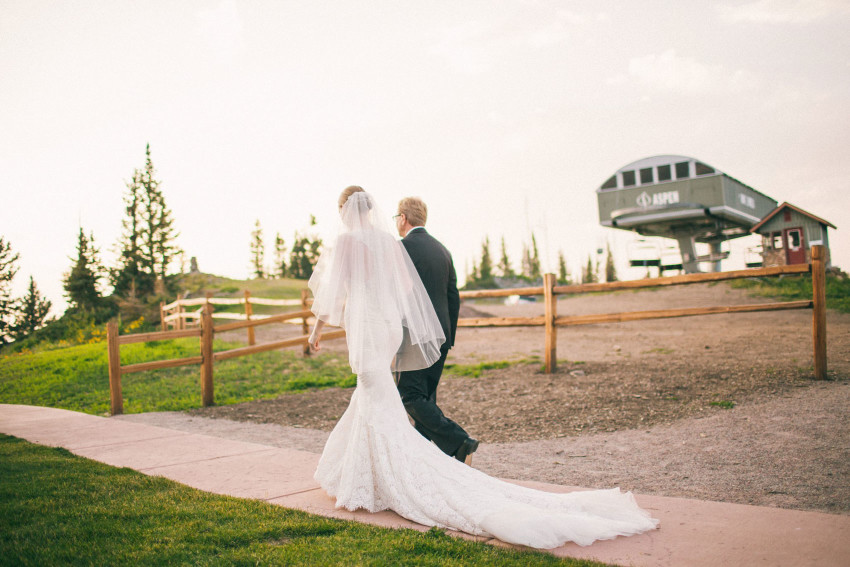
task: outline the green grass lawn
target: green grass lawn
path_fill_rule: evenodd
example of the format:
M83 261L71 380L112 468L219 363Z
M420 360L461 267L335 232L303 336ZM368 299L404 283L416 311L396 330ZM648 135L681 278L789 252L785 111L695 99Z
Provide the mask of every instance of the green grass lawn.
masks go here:
M109 412L109 391L106 343L96 343L0 356L0 403L46 406L102 415ZM257 354L214 363L214 390L216 403L221 405L274 397L286 392L294 392L312 388L337 387L354 387L356 380L345 358L327 354L304 357L293 348ZM184 410L201 406L200 366L193 365L129 374L122 376L122 389L125 413ZM150 361L198 356L199 350L198 339L179 339L126 345L121 347L121 365ZM215 341L214 350L224 350L244 345Z
M438 530L425 531L383 529L353 522L329 519L256 501L210 494L158 477L151 477L126 468L116 468L76 456L63 449L43 447L0 434L0 563L10 565L435 565L553 565L588 566L601 564L584 561L564 561L544 553L508 550L451 537Z

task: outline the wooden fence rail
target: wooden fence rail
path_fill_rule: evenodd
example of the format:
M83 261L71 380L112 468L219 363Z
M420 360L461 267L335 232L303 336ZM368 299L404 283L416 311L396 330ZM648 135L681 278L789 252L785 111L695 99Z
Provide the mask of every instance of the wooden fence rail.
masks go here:
M212 351L213 338L216 333L245 328L251 329L263 325L286 322L296 319L303 319L305 326L307 319L313 315L309 310L305 310L270 316L263 319L234 322L216 326L213 322L212 302L203 305L200 327L190 329L119 335L117 321L110 321L107 325L107 348L108 352L111 413L115 415L123 413L123 401L121 383L121 376L131 373L190 365L201 365L201 394L203 406L208 406L214 404L213 362L278 349L295 346L304 346L305 352L309 352L308 339L306 332L301 336L279 341L215 352ZM186 358L153 361L121 366L120 345L133 343L173 339L198 336L200 345L200 355ZM323 333L322 340L333 340L345 337L345 331L340 329Z
M506 317L464 318L457 321L460 327L542 326L545 332L544 366L547 374L556 370L557 327L732 313L801 309L812 309L814 376L825 380L827 372L825 280L825 250L823 246L812 246L812 264L751 269L717 273L697 274L619 282L557 286L554 274L545 274L542 286L510 289L465 291L460 293L461 299L496 298L511 296L544 296L544 315L532 317ZM200 305L200 327L119 336L116 322L110 322L107 327L110 393L112 415L122 413L121 376L126 373L188 365L200 365L202 403L206 406L214 404L213 367L214 362L276 349L302 345L307 353L309 306L311 301L305 288L301 300L266 300L252 297L246 292L244 298L207 298L176 301L161 308L173 313L186 315L180 311L184 306ZM703 307L570 316L557 314L557 295L713 282L736 279L811 273L813 292L812 300L742 305ZM195 336L200 338L200 356L120 366L120 344ZM261 325L299 320L302 325L302 336L258 345L253 344L253 329ZM212 344L215 333L244 328L249 330L249 346L213 353ZM213 326L213 304L246 304L245 320ZM279 305L302 305L299 311L257 318L250 311L250 304ZM323 341L344 338L345 330L323 332Z
M289 317L281 318L275 315L254 315L253 310L253 305L275 306L299 306L306 312L313 301L303 289L301 299L279 299L252 297L249 290L244 290L244 298L215 298L209 294L204 298L180 299L168 304L161 303L160 307L161 321L161 330L166 331L171 328L180 330L195 326L199 327L205 305L244 305L244 313L220 312L213 311L212 317L218 319L235 319L240 321L267 320L268 323L285 321L298 324L294 319L301 318L302 331L307 334L307 317ZM246 327L249 346L255 344L254 325L237 325L229 326L225 325L220 327L218 331L232 330ZM186 311L185 307L200 306L196 311ZM305 353L310 350L305 346Z
M510 296L544 296L544 315L532 317L501 317L465 318L458 321L458 327L544 326L545 330L544 366L547 373L555 372L556 363L557 327L569 326L732 313L801 309L813 309L813 353L815 378L825 379L827 370L825 305L825 248L821 246L812 246L812 264L803 264L712 273L693 274L628 281L557 286L553 274L544 275L543 286L535 287L492 290L476 290L460 292L461 299L495 298ZM813 300L744 305L704 307L573 316L558 316L556 299L558 295L646 288L675 285L683 285L759 277L769 277L810 273L812 277Z
M244 321L269 318L269 315L254 315L253 310L253 305L274 306L300 306L304 310L308 309L311 302L308 296L302 295L302 299L280 299L252 297L249 291L245 289L243 298L218 298L208 295L204 298L179 299L167 304L161 302L160 307L161 330L166 331L170 329L182 329L193 326L199 326L204 305L244 305L244 313L222 312L213 312L213 318L220 319L234 319ZM253 345L255 341L253 328L249 326L247 331L249 344ZM197 310L192 311L185 308L199 306Z

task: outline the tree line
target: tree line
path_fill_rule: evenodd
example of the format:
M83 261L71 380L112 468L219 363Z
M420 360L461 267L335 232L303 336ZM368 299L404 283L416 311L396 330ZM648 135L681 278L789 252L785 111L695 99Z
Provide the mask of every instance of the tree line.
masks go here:
M278 231L273 242L273 258L270 265L266 265L266 247L263 230L258 218L255 223L254 229L251 234L250 247L250 268L252 277L260 279L271 278L278 278L309 279L321 253L323 240L310 230L317 224L315 216L311 214L309 222L309 227L306 232L295 231L291 248L287 247L286 243Z
M8 289L17 271L15 264L20 256L12 251L11 244L0 238L0 346L13 341L19 342L31 337L34 344L43 340L54 341L74 337L80 342L96 337L103 322L116 316L125 323L138 325L158 318L158 301L175 290L180 273L172 270L174 260L183 252L176 244L177 232L152 160L149 143L146 147L144 168L134 170L123 197L124 210L121 235L115 244L116 264L108 267L103 263L93 234L79 227L74 257L62 280L64 293L69 306L59 319L47 318L51 303L40 295L31 277L29 290L23 298L11 301Z
M20 256L13 251L10 243L0 236L0 346L7 344L12 341L22 339L41 327L51 308L51 302L41 296L32 276L30 276L28 290L24 296L18 298L12 297L11 284L18 271L16 264Z
M75 342L100 339L103 323L116 316L122 329L145 327L159 322L159 303L176 296L184 273L184 253L176 242L178 236L172 212L168 206L147 143L144 166L134 170L123 195L122 231L113 248L117 256L113 265L105 266L93 233L79 228L75 252L69 268L63 275L62 284L69 308L58 318L48 318L51 302L41 295L32 276L27 294L18 298L12 297L11 284L16 275L19 256L4 238L0 235L0 347L15 341L17 350L44 341L61 341L72 337ZM322 240L310 231L296 232L290 248L277 233L274 243L274 260L270 268L265 266L265 249L261 227L258 220L252 235L251 249L253 272L256 277L285 277L309 279L322 248ZM192 257L192 271L197 271L197 262ZM316 224L315 216L310 217L310 228Z
M182 272L171 270L175 260L182 252L175 242L179 235L174 225L173 215L166 203L161 181L158 180L148 144L145 153L145 166L134 171L123 196L124 213L122 221L122 231L114 247L117 254L116 263L109 268L103 264L92 233L87 237L82 226L79 231L75 257L71 269L63 275L63 286L69 303L68 314L88 314L98 324L114 316L134 320L144 317L152 320L158 313L158 301L176 292L178 279ZM107 295L104 289L108 286L112 292Z
M523 243L519 268L515 271L507 252L505 238L501 237L501 244L498 262L494 263L489 236L484 238L480 258L473 260L471 270L467 269L465 289L479 289L517 287L542 283L541 263L536 238L532 231L529 243ZM574 283L594 283L602 281L600 276L604 275L604 281L617 281L617 277L613 254L609 243L607 243L604 270L600 264L598 251L596 263L588 254L586 265L581 268L580 276L575 279L569 270L563 250L558 249L558 261L557 284L568 285Z

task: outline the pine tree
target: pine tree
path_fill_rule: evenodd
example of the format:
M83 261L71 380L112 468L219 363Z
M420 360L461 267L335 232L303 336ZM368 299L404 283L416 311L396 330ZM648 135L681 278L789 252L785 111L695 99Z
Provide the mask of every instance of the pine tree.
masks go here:
M284 278L287 272L286 253L286 248L284 239L277 232L275 239L275 253L274 268L271 275L280 278Z
M153 289L153 282L144 282L141 270L140 231L141 172L136 170L131 181L127 183L127 192L123 197L125 208L125 216L122 222L123 231L118 243L119 254L118 267L111 271L110 278L115 294L124 297L130 289L135 290L140 283L143 287Z
M142 181L142 186L145 191L145 201L146 207L143 208L143 234L146 245L143 249L143 257L150 267L150 273L164 284L168 278L168 267L181 250L174 242L178 234L174 228L172 214L166 205L164 195L160 187L161 182L155 179L155 171L150 154L150 148L149 143L146 147L146 166Z
M529 276L533 279L537 279L541 277L541 267L536 239L532 231L531 237L532 241L532 249L530 257L530 263Z
M72 310L93 313L101 304L102 299L99 289L99 281L102 271L99 256L99 251L95 248L93 235L87 238L81 226L79 230L77 249L77 258L70 258L74 263L70 271L63 275L63 286Z
M596 273L596 269L594 266L592 259L590 255L588 255L586 267L582 271L582 283L596 283L598 280Z
M498 269L502 276L506 278L511 278L515 276L508 257L504 236L503 236L501 240L501 258L498 265Z
M13 331L13 335L15 340L23 339L34 331L42 327L51 307L51 302L45 298L42 297L35 284L34 280L31 275L27 293L19 302L17 315Z
M482 245L482 252L481 261L478 267L478 272L477 283L482 287L490 287L494 285L492 263L490 252L490 244L489 237L486 237L484 242Z
M613 256L610 245L610 242L606 242L607 253L605 269L606 282L612 282L617 281L617 276Z
M303 237L296 231L294 235L293 242L290 253L290 258L288 271L291 278L298 279L306 279L305 275L307 270L304 267L304 261L306 254L306 245L307 239Z
M559 250L558 256L559 268L558 283L562 285L566 285L571 283L568 272L565 258L563 250Z
M0 345L6 344L11 339L10 335L14 324L15 304L11 294L11 283L15 276L18 270L15 264L19 257L18 253L13 253L11 245L0 236Z
M296 279L308 279L312 274L312 267L310 259L311 253L311 241L307 236L302 236L296 231L290 255L290 263L289 268L290 276Z
M251 265L254 275L257 279L261 279L265 278L264 259L265 251L265 247L263 239L263 233L259 218L255 223L255 227L251 234L251 242L250 246L251 254Z
M296 231L292 247L290 252L289 275L294 278L299 279L309 279L318 260L323 242L317 235L302 235ZM310 215L310 226L315 226L316 222L315 216Z
M144 298L164 290L170 279L168 271L170 265L181 250L174 244L178 234L173 225L172 213L168 208L152 161L149 143L146 147L146 161L144 170L135 170L131 181L127 185L128 192L125 196L125 218L122 223L124 231L119 242L120 259L118 268L112 273L112 281L116 295L127 296L132 288L136 296Z
M297 279L309 279L312 274L320 253L322 242L321 240L301 235L296 231L290 254L290 262L288 270L290 277Z
M307 253L308 266L309 272L307 276L308 280L312 274L314 268L318 261L321 254L321 249L323 241L315 235L313 235L308 244ZM313 217L314 223L315 225L315 217Z

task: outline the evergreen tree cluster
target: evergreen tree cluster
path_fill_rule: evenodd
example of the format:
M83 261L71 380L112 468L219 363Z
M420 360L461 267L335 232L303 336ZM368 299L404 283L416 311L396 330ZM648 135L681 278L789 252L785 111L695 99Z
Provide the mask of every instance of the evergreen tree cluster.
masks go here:
M80 227L76 252L76 258L72 258L73 265L63 278L63 286L70 305L66 315L75 317L83 323L99 324L116 315L131 321L143 318L152 322L158 318L157 302L176 291L176 281L180 274L172 271L171 266L182 252L176 244L177 233L174 224L172 213L168 207L151 156L149 143L145 151L145 168L134 170L123 197L124 213L122 232L116 245L118 260L114 267L107 269L101 261L91 233L88 237ZM106 297L101 285L105 279L112 285L112 294Z
M582 269L581 283L598 283L603 280L599 279L602 268L598 257L603 253L601 248L597 250L597 259L595 263L589 253L586 264ZM610 282L618 281L615 265L613 253L610 246L610 242L606 242L606 252L604 271L604 282Z
M489 236L484 238L480 260L473 261L472 268L466 275L466 289L484 289L517 286L523 283L533 283L541 281L542 275L541 263L535 235L532 231L530 243L523 243L520 272L514 272L507 251L504 236L501 240L500 259L494 268L491 257ZM587 265L581 269L581 283L595 283L599 281L600 267L598 260L594 263L592 256L588 255ZM558 285L568 285L573 283L563 250L559 249L557 279ZM604 269L605 282L617 281L617 277L613 254L609 243L606 250L606 259Z
M500 254L498 263L494 266L492 261L489 236L484 239L480 260L473 261L472 270L466 274L466 289L483 289L505 287L541 281L542 275L541 262L536 237L532 231L530 243L523 243L520 269L518 273L513 268L508 254L504 237L501 238ZM559 250L559 283L569 283L569 276L563 252Z
M177 232L152 160L149 143L145 150L144 168L134 170L123 197L122 233L115 247L118 259L110 269L104 266L93 234L80 227L74 256L69 270L63 274L63 287L70 306L59 320L46 321L51 303L41 296L33 278L24 297L12 298L11 283L17 271L15 263L19 257L4 239L0 236L0 347L14 341L16 350L43 340L56 341L73 337L75 341L95 339L103 322L117 315L120 321L135 325L144 321L150 324L158 322L160 301L175 294L184 268L184 254L176 244ZM267 268L262 228L258 219L251 235L251 263L253 275L258 278L275 277L310 278L321 251L322 240L308 229L303 233L296 230L290 250L279 232L275 236L273 264ZM192 270L197 273L197 261L192 257ZM311 216L309 226L316 226L315 217ZM111 286L111 293L107 296L104 288ZM172 266L179 259L178 272Z
M0 346L22 339L26 337L44 325L52 303L41 295L31 275L26 295L17 299L12 296L11 285L18 271L16 264L19 258L19 254L13 252L11 245L0 235Z
M140 319L155 323L159 313L158 302L170 292L174 293L179 274L172 271L173 262L182 252L175 243L177 236L171 211L167 206L151 157L150 146L146 145L145 168L135 170L126 187L122 233L116 246L118 257L116 265L109 270L103 264L93 235L80 227L75 252L70 269L63 276L63 289L70 305L59 320L45 321L51 304L41 296L32 278L26 295L19 299L10 299L8 286L17 269L14 264L18 257L0 237L0 346L14 340L16 349L43 340L55 341L74 337L85 340L99 333L98 326L116 315L129 323ZM103 285L111 284L111 294L106 296Z
M275 237L274 244L274 262L268 270L265 265L265 246L261 224L258 219L251 234L250 248L251 272L254 277L261 279L266 277L279 278L309 279L320 255L323 242L317 235L308 233L295 232L291 249L288 255L285 241L278 232ZM311 215L309 224L310 228L317 224L315 216Z

